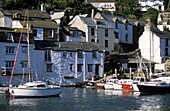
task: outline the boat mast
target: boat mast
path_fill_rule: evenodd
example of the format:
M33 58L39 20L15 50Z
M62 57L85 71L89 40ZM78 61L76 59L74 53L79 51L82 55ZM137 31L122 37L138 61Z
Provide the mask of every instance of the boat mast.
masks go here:
M28 77L29 83L31 79L30 80L31 76L30 78L31 73L30 75L30 68L31 70L30 65L30 51L29 38L29 13L27 9L27 41L28 47L27 45L28 50L27 48L28 52Z
M149 34L150 42L149 40L150 44L149 42L150 46L150 54L149 67L149 73L148 78L150 81L150 77L152 74L152 70L151 59L152 57L151 52L152 54L151 49L152 51L151 44L152 44L151 39L152 41L151 34L151 27L150 20L149 18L148 23Z

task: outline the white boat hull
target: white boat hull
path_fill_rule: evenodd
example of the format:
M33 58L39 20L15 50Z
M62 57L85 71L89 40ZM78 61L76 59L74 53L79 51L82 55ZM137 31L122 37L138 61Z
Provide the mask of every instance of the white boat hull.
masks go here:
M10 96L11 95L15 97L44 97L55 96L59 96L62 92L62 88L58 86L52 86L50 87L40 88L36 87L26 88L22 88L14 87L9 89Z

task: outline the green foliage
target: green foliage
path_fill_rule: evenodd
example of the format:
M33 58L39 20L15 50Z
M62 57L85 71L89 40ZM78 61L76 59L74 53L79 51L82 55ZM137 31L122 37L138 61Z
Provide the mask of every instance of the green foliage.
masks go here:
M151 22L154 23L155 27L157 24L158 10L157 10L153 8L150 8L146 11L148 12L145 12L141 18L141 20L145 20L146 21L148 19L150 19Z
M52 10L59 9L63 9L63 10L69 7L70 8L71 8L72 13L75 14L90 14L92 9L94 9L94 7L90 4L85 3L84 1L78 0L3 0L3 9L14 9L12 10L19 9L40 9L40 7L41 3L45 3L46 8L47 12L50 12Z
M110 72L105 72L106 75L109 76L107 75L112 75L113 74L113 70L108 71Z
M129 18L133 17L132 18L132 19L137 18L139 18L141 16L140 12L141 14L139 7L138 9L139 5L139 4L137 0L126 0L126 2L123 0L117 0L116 3L117 10L116 8L117 11L113 13L119 15Z

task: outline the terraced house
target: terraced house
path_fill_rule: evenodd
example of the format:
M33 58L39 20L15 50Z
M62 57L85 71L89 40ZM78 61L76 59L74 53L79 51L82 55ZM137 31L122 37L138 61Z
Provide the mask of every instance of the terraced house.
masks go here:
M77 45L72 49L68 46L63 48L63 45L51 45L54 44L60 44L60 43L55 43L60 41L61 35L60 37L59 27L56 22L52 21L50 16L42 7L42 10L0 10L0 25L1 29L0 36L1 34L0 45L1 51L0 58L1 56L0 65L1 68L0 73L1 73L0 78L0 83L3 84L8 85L12 71L12 68L15 62L16 62L14 70L14 75L13 84L19 85L21 81L20 81L24 74L26 78L27 74L28 74L27 69L28 62L27 59L27 48L28 32L25 30L29 29L30 47L31 70L31 74L32 78L46 81L46 80L57 83L64 84L64 83L71 84L75 82L83 82L91 76L95 74L102 77L104 65L103 67L103 57L104 59L103 51L98 45L91 43L92 49L91 47L86 48L89 50L83 49L86 47L81 47L82 43ZM74 52L73 56L75 61L70 63L69 65L61 58L67 58L67 52L68 48L70 52ZM84 56L80 59L74 54L82 51L81 55L86 51L85 55L92 55L94 54L96 58L84 57ZM40 40L46 47L40 45ZM65 79L70 76L73 79ZM18 47L18 44L21 37L20 45ZM67 59L68 63L72 59ZM63 65L68 67L62 68ZM60 56L56 56L59 52ZM16 55L17 52L17 58L15 61ZM71 71L72 67L75 70ZM66 45L68 43L61 43ZM56 51L58 53L52 53ZM98 47L94 49L93 47ZM89 63L85 61L90 61ZM73 73L68 73L70 71ZM80 74L76 72L80 72ZM90 69L86 68L89 67ZM55 51L52 50L55 49Z

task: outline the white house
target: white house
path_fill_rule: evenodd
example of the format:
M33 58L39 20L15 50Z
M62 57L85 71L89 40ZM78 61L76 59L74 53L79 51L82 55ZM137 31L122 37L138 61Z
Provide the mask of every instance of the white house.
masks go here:
M107 53L111 53L114 49L114 43L115 37L114 30L108 23L108 22L102 19L93 18L85 17L83 17L78 15L76 16L75 16L73 20L68 24L70 28L70 32L68 33L77 34L78 35L77 40L78 42L78 38L79 36L79 40L87 42L95 42L99 44L99 46L103 48L106 52ZM70 40L72 39L68 39L66 40ZM70 36L70 37L74 37L72 36ZM74 32L73 30L74 28ZM75 37L75 34L74 36ZM83 39L80 39L81 38Z
M35 41L35 46L36 54L34 59L36 62L35 68L39 70L37 71L39 75L43 75L42 77L50 80L51 81L56 81L61 83L64 85L68 85L76 83L82 83L92 78L94 75L99 77L103 77L104 65L104 54L103 49L99 48L101 47L95 43L89 42L62 42L42 41Z
M116 11L115 0L85 0L86 2L91 4L99 10L101 11L102 10L107 10L111 12L114 11Z
M142 35L140 36L139 41L139 49L141 50L141 54L143 58L148 60L151 61L158 63L164 63L168 58L169 60L170 50L170 33L168 32L164 32L157 29L151 28L150 23L149 21L147 25L146 23L145 29Z
M158 29L161 29L159 30L164 31L164 29L170 30L170 12L161 12L158 14L157 25Z
M164 4L164 0L138 0L138 2L140 5L141 11L146 11L150 8L154 8L161 11L164 11L164 6L165 8Z

